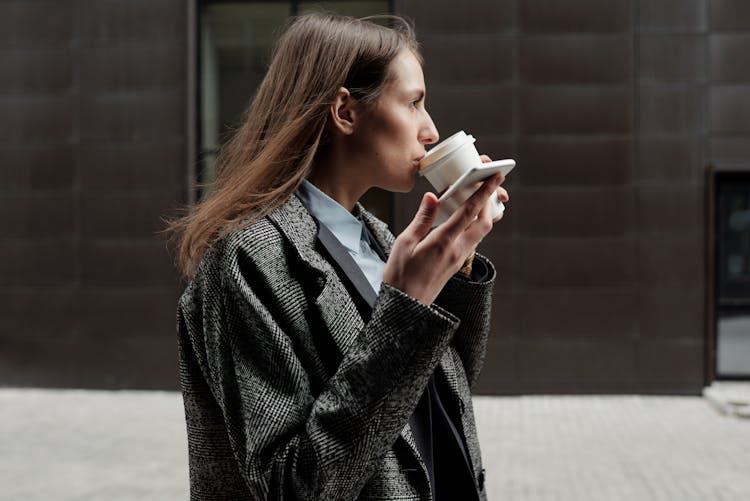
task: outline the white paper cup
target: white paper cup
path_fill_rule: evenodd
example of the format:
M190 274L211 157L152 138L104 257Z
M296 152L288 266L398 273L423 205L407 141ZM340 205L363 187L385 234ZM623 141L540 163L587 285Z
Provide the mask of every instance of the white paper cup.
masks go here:
M432 148L421 161L419 174L427 178L431 185L440 193L444 191L464 173L471 168L482 165L481 158L474 144L476 139L463 131L459 131ZM476 188L471 189L461 189L449 199L441 201L435 226L445 222L450 216L465 200L469 198ZM493 218L500 216L504 210L504 204L495 196L492 200L493 206Z

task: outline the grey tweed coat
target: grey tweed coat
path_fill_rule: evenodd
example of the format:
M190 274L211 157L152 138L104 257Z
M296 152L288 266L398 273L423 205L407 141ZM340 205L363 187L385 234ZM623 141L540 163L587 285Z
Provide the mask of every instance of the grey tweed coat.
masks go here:
M427 473L408 423L432 372L449 393L448 409L460 419L480 498L485 500L483 472L470 392L480 372L488 336L491 294L495 273L492 263L478 256L490 271L488 280L479 284L452 277L434 304L428 307L384 283L367 322L360 315L349 292L319 246L316 223L296 196L255 224L230 235L205 254L195 276L178 302L180 373L188 433L191 500L315 499L326 500L428 500L431 496ZM363 220L388 255L394 240L387 226L361 207Z

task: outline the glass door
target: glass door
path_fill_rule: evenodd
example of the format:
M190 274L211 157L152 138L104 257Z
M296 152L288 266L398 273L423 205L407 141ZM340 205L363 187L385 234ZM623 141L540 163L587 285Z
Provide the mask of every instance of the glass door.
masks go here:
M717 211L716 234L717 239L716 266L716 368L717 376L726 378L739 377L750 377L750 173L718 173L716 179L716 203Z

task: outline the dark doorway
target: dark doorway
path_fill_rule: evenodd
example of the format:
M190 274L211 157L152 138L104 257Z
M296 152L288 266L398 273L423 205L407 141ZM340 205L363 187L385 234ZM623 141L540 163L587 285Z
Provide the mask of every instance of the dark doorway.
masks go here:
M750 172L718 172L715 177L716 225L715 321L716 337L716 374L718 378L750 378Z

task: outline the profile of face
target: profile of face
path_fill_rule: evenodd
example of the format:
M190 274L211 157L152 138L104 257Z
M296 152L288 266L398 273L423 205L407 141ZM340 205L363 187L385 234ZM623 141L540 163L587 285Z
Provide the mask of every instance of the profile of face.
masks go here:
M354 158L352 164L367 185L395 192L407 192L413 188L420 161L425 154L425 145L436 143L439 138L438 132L425 107L425 97L426 89L421 64L411 50L405 49L390 63L391 79L385 86L376 102L362 112L354 123L349 139Z

